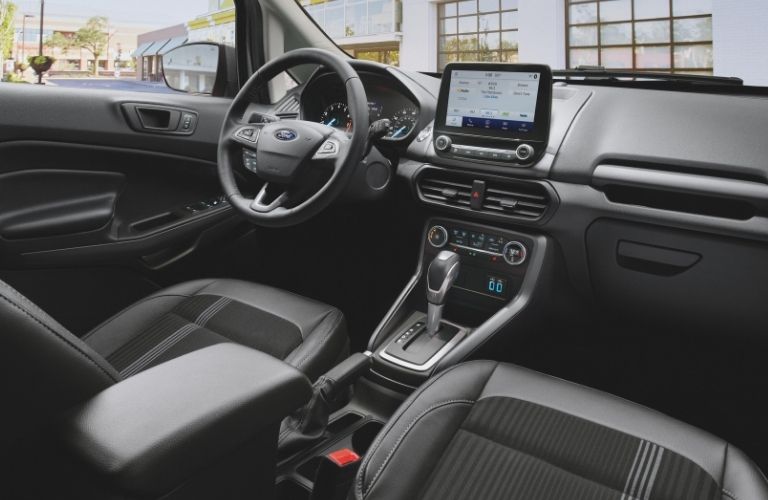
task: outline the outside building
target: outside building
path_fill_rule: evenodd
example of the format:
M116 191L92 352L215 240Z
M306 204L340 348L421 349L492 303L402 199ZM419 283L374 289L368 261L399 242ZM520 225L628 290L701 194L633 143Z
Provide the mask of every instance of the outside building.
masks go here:
M138 47L132 56L136 58L137 70L136 78L146 81L163 81L162 56L170 50L188 42L210 41L235 46L235 9L233 0L209 0L209 11L185 23L145 33L140 34L136 43Z
M162 57L166 52L187 42L188 36L186 25L181 24L140 34L135 42L137 48L132 54L136 62L136 76L139 80L155 82L163 80L162 67Z
M107 27L107 40L104 51L100 54L98 62L94 61L94 56L89 50L80 48L65 49L45 47L44 53L58 59L49 73L53 74L70 73L75 74L92 72L94 64L98 64L101 73L112 73L117 66L123 73L133 71L132 53L136 50L137 35L146 31L148 27L138 25L109 23ZM27 57L38 54L40 32L38 14L27 14L27 18L18 11L15 24L14 60L18 62L26 61ZM50 16L46 15L43 36L44 44L57 32L71 38L85 23L82 18L71 18Z
M359 58L397 65L400 61L400 47L403 36L401 29L404 9L408 8L409 0L302 0L301 3L307 11L335 42L349 53Z
M607 68L738 76L749 84L768 85L768 31L761 23L768 15L768 0L364 0L301 0L302 5L337 44L359 58L376 60L424 71L439 71L449 62L467 60L541 62L557 68L584 66L603 66Z
M209 41L234 46L235 44L235 9L233 0L209 0L209 11L187 23L190 42L199 41Z

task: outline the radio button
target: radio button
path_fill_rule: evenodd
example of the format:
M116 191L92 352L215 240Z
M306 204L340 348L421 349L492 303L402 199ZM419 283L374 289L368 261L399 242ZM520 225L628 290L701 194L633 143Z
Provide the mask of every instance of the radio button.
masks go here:
M517 148L516 153L517 159L521 161L526 161L530 159L534 155L535 151L533 147L527 144L522 144Z
M448 136L442 135L436 138L434 144L435 148L439 151L445 151L450 149L452 142Z

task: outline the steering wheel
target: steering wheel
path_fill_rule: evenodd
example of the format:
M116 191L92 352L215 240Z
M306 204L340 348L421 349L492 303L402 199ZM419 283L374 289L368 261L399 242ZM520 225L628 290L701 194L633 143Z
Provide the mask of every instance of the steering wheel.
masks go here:
M341 57L321 49L305 48L288 52L263 65L245 84L233 101L225 117L218 144L218 173L225 195L233 207L249 220L258 225L276 227L288 226L298 224L321 212L341 194L364 155L368 136L369 118L367 99L364 88L356 72L348 62ZM250 104L256 101L260 89L273 78L288 69L303 64L321 65L336 73L345 86L348 106L354 129L349 133L318 123L301 120L280 120L267 123L249 123L249 117L245 115ZM253 200L242 195L236 183L235 170L241 163L244 153L256 163L253 170L264 184ZM316 174L325 167L331 171L330 176L318 190Z

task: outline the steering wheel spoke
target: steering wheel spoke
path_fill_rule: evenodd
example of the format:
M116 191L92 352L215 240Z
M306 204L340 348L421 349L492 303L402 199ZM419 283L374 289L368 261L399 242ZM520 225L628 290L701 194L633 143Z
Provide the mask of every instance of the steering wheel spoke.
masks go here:
M260 213L268 213L284 206L284 204L288 201L289 196L287 191L283 191L278 195L274 197L271 201L267 201L270 196L269 191L270 183L265 183L262 187L259 192L251 203L250 208L254 211Z
M243 124L235 127L231 135L231 139L235 142L244 147L251 150L256 150L260 134L265 124Z
M307 48L291 51L268 62L249 78L231 104L221 130L218 152L218 170L223 190L233 207L249 220L257 224L277 227L297 224L314 216L342 194L364 155L368 132L369 111L364 87L357 73L347 60L333 53L317 49ZM350 115L355 126L349 133L333 130L322 124L294 119L281 119L259 112L257 117L251 109L260 96L258 90L286 70L295 66L308 63L320 65L337 74L345 86ZM255 198L243 196L238 186L237 169L242 165L265 183ZM250 182L254 177L240 179ZM318 169L311 168L317 163Z

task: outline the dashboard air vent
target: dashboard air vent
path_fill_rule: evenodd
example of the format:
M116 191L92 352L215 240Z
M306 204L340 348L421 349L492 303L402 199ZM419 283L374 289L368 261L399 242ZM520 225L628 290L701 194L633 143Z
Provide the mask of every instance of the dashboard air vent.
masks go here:
M442 204L449 205L461 206L469 208L472 188L472 180L468 179L460 179L450 176L445 176L425 175L420 180L418 186L422 197L429 201L437 202Z
M542 183L525 181L478 179L470 174L459 174L431 169L427 169L418 177L417 188L418 194L422 201L434 205L438 205L492 215L531 221L538 221L546 215L551 205L552 199L550 193ZM473 203L473 187L482 189L484 182L484 195L478 192Z
M497 212L534 220L543 217L549 205L550 198L547 192L540 184L532 183L500 183L492 181L487 183L484 200L482 204L483 210Z

